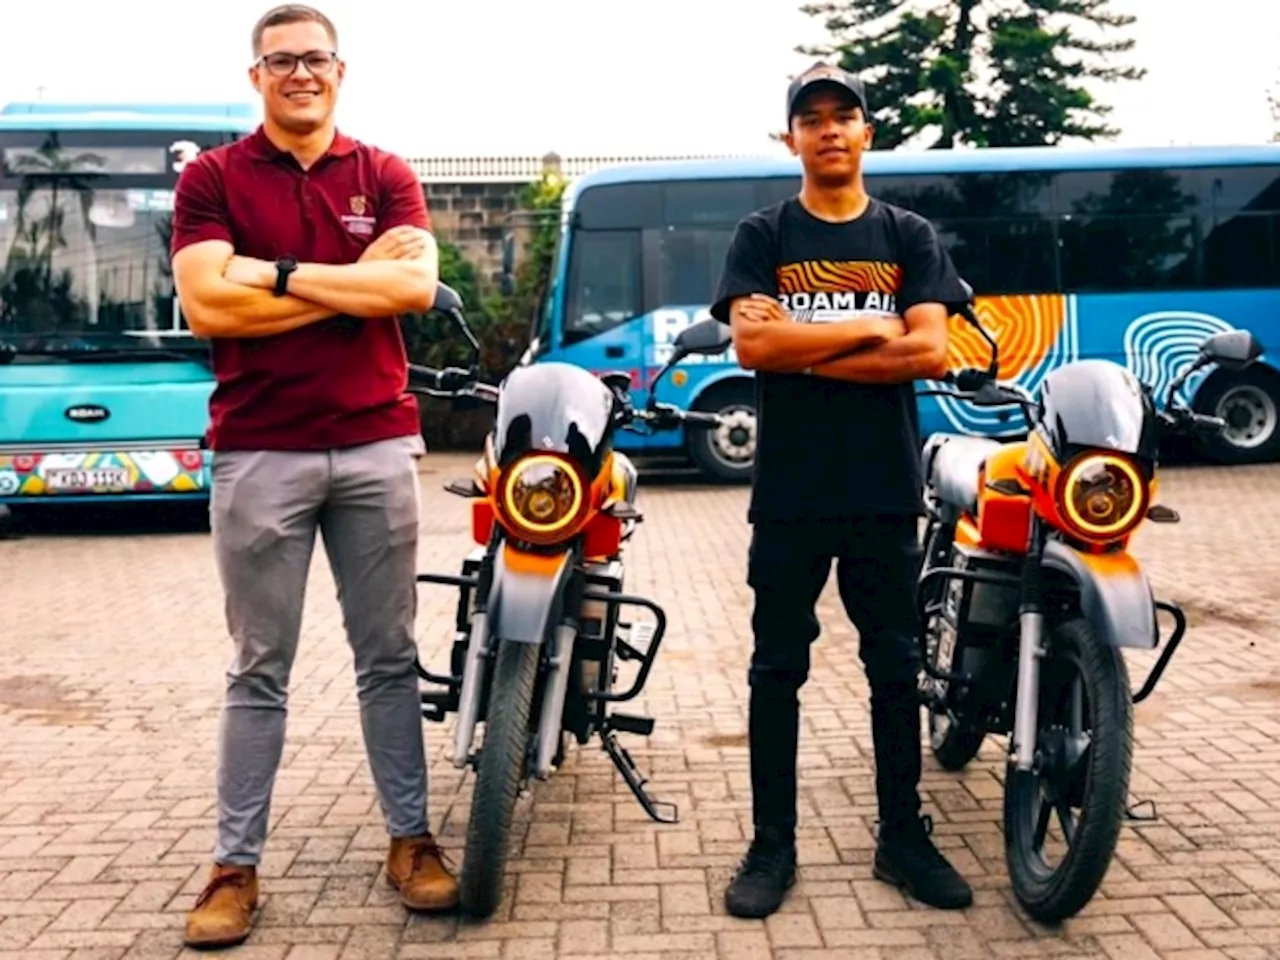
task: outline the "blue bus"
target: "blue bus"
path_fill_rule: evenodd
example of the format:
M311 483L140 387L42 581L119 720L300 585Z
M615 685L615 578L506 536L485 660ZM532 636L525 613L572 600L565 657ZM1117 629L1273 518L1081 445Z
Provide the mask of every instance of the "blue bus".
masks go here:
M979 293L978 314L1000 342L1001 374L1033 390L1050 369L1078 357L1110 357L1164 389L1207 333L1247 326L1271 351L1280 345L1280 145L1188 148L1037 148L870 152L863 163L869 193L923 213L935 224L959 269ZM661 162L607 168L577 179L566 189L552 273L522 362L567 361L592 370L630 370L638 396L665 360L680 329L705 317L735 225L744 214L798 192L799 162L789 158ZM730 351L727 356L687 359L659 386L659 399L725 415L723 428L617 439L632 456L689 458L706 474L723 482L749 479L755 446L754 384ZM1201 451L1221 463L1271 461L1280 451L1280 380L1271 355L1245 373L1211 372L1192 377L1184 392L1198 410L1223 416L1230 425L1223 438ZM922 432L959 431L996 437L1015 435L1023 428L1018 414L927 397L919 402ZM951 364L986 366L990 350L958 317L952 327Z
M257 117L250 105L126 104L61 104L40 102L8 104L0 113L0 505L52 504L71 501L169 499L208 500L209 458L202 445L213 381L207 343L191 337L174 294L168 251L173 193L180 170L198 154L253 131Z

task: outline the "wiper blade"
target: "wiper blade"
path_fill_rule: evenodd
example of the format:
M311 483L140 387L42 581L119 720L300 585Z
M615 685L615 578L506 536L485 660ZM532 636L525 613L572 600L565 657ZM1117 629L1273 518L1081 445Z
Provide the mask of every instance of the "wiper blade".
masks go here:
M31 356L55 358L74 363L121 361L180 360L184 361L204 359L208 358L209 352L207 345L201 344L189 350L151 347L142 345L136 348L61 349L42 348L38 349L20 349L10 344L0 344L0 365L11 364L18 356Z

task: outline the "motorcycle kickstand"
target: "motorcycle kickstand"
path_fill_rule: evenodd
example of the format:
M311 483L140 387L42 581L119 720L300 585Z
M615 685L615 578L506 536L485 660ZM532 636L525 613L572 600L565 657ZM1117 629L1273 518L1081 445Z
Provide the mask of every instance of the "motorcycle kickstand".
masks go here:
M607 729L600 734L603 748L647 815L656 822L670 824L679 822L678 806L672 802L655 800L644 787L649 781L641 775L630 755L617 741L616 734L611 730ZM670 810L665 815L662 810Z

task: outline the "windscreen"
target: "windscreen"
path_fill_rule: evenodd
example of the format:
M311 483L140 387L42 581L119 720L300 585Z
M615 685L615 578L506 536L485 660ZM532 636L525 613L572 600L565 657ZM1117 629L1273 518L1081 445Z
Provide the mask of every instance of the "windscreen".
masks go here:
M170 132L121 134L78 132L72 133L0 133L0 342L29 356L72 356L101 351L144 351L160 345L168 349L190 339L174 295L169 249L174 188L181 165L208 147L232 138L230 134L183 135Z

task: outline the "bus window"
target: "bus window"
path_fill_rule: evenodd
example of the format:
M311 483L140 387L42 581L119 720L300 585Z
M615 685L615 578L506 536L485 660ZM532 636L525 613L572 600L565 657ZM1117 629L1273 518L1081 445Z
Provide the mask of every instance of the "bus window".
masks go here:
M735 227L727 226L720 229L697 230L685 229L674 229L661 231L658 288L658 305L690 305L708 303L713 299Z
M601 231L595 230L579 230L572 237L568 292L564 323L564 342L572 343L603 332L640 314L642 310L640 259L640 232L636 230Z
M1203 211L1205 286L1218 289L1238 287L1273 288L1280 286L1280 172L1274 167L1232 167L1203 170L1205 197Z
M949 252L958 272L968 280L980 295L1039 294L1058 290L1057 259L1052 223L1047 218L1021 217L1020 218L941 220L935 223L941 240Z
M742 180L675 182L664 185L664 224L678 227L682 225L733 225L756 208L757 191L755 181Z
M1280 212L1280 169L1272 167L1242 167L1210 168L1200 171L1203 181L1202 191L1204 212L1215 217L1221 223L1243 212Z
M1071 292L1103 291L1134 292L1192 288L1199 285L1196 263L1198 243L1196 218L1148 213L1072 217L1061 225L1063 285Z

